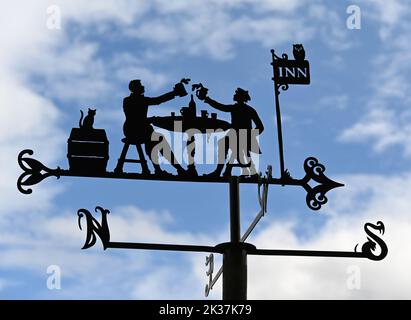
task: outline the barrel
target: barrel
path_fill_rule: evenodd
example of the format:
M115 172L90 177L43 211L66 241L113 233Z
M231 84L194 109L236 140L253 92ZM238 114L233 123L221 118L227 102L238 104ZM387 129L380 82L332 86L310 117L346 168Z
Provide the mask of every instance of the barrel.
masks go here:
M69 164L70 171L85 174L96 174L106 172L107 163L109 158L109 143L104 129L94 129L72 128L70 136L68 140L68 151L67 155Z

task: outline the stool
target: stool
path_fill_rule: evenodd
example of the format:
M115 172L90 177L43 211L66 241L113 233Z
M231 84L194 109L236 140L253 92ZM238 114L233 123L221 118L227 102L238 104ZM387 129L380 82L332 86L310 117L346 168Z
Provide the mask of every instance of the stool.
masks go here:
M123 166L125 162L130 163L140 163L141 165L142 170L142 174L150 174L144 154L141 145L142 143L139 141L132 140L125 138L121 140L124 144L121 154L116 167L114 170L115 173L123 173ZM139 159L126 159L126 156L130 145L135 145L136 147Z

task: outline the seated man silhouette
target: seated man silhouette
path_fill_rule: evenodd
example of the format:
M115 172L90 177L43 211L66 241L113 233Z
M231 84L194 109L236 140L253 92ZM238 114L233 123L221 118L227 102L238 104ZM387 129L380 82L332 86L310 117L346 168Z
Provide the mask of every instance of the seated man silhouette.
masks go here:
M229 149L231 149L232 153L230 163L236 160L240 163L245 164L249 164L247 171L243 167L242 174L257 175L254 163L252 162L250 152L262 154L255 136L263 133L264 126L255 109L245 103L251 100L248 91L241 88L237 88L233 96L234 104L228 105L222 104L212 99L207 96L208 89L203 87L197 91L198 98L218 110L231 113L231 124L232 128L228 131L227 135L218 141L218 164L216 170L207 176L218 177L220 176L227 158ZM223 176L231 176L231 166L228 166ZM241 157L245 158L246 163L242 162ZM254 121L255 129L251 126ZM234 142L229 138L234 137Z
M162 154L177 171L180 176L186 172L177 161L168 143L165 138L161 133L155 132L153 127L149 122L147 118L148 111L148 107L172 100L177 96L182 96L187 94L182 83L187 83L189 79L184 79L179 83L175 85L174 90L157 97L145 97L145 89L140 80L133 80L129 83L129 87L131 94L123 100L123 108L126 119L123 128L124 135L128 139L145 145L145 152L149 157L155 169L155 174L162 175L170 175L170 173L162 170L159 165L158 152ZM153 148L161 141L162 149Z

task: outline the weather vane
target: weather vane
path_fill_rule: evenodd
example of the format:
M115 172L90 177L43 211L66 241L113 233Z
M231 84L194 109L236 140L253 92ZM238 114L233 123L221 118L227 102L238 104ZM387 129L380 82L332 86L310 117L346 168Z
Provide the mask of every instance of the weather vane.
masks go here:
M172 112L170 116L161 117L157 116L148 117L149 106L159 105L178 97L188 96L185 86L192 80L185 78L177 83L171 91L157 97L145 96L145 88L140 79L129 82L130 95L122 101L125 120L123 127L123 147L113 171L108 171L109 143L105 130L93 128L97 109L89 109L85 116L82 110L78 128L73 128L68 141L68 155L69 169L51 169L31 157L34 151L26 149L19 153L18 162L23 171L17 182L18 190L26 195L32 193L30 187L51 176L59 177L66 176L145 180L225 183L229 184L230 222L230 241L212 246L172 244L116 242L111 240L107 216L111 211L98 205L94 210L102 215L99 222L88 209L78 209L78 225L82 229L82 217L86 223L86 238L83 250L92 247L99 237L104 248L135 249L204 252L209 254L206 258L206 274L208 281L205 290L206 297L219 278L223 274L223 300L247 299L247 255L266 255L365 258L376 260L384 259L389 249L379 235L385 232L384 224L379 220L376 224L366 223L364 227L368 240L361 246L356 245L353 251L325 251L303 250L259 249L246 241L267 210L268 185L301 186L306 192L306 205L313 210L319 210L327 201L326 192L343 185L325 176L325 166L313 157L306 158L303 165L305 176L299 179L293 178L289 171L285 168L279 96L281 90L286 91L291 84L309 85L310 81L310 64L305 58L305 50L301 44L294 44L293 49L294 60L289 60L287 53L279 57L271 49L277 126L280 163L280 174L278 178L273 177L272 166L268 166L265 174L258 173L250 154L262 154L257 138L264 130L263 122L254 108L250 106L251 96L247 90L238 87L234 92L232 103L224 104L211 98L208 89L201 83L192 84L189 106L181 108L179 116ZM214 171L200 175L197 171L195 137L214 134L222 135L217 144L217 165ZM241 235L239 187L241 183L257 185L260 211L245 232ZM165 136L156 131L155 127L186 134L187 138L185 151L188 162L186 170L178 161ZM218 118L218 112L209 113L203 109L198 116L196 99L221 112L230 113L230 122ZM159 157L164 157L175 168L176 174L163 170L160 165ZM214 254L223 254L223 266L214 274ZM136 163L139 172L127 172L124 168L125 163ZM240 175L231 174L236 167L242 171ZM130 146L135 147L134 159L130 153Z

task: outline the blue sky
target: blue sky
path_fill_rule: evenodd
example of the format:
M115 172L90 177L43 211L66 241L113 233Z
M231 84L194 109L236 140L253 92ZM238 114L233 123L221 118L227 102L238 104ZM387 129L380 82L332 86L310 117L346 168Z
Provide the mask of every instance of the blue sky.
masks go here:
M41 299L81 298L140 299L202 299L206 280L205 254L103 250L99 243L89 250L81 250L85 234L78 229L76 212L80 208L93 209L97 204L110 209L109 222L113 241L187 243L212 245L228 240L228 189L227 185L70 178L49 179L36 187L30 196L18 194L15 183L20 173L16 160L19 150L32 148L35 157L50 167L67 168L67 141L71 128L77 126L81 109L97 108L95 128L105 128L110 142L109 169L113 169L121 149L123 116L122 99L129 94L128 81L139 77L146 86L146 94L156 96L169 90L184 76L208 86L210 97L229 104L236 87L248 88L252 99L250 103L258 112L266 128L261 138L260 172L271 163L276 177L279 171L270 49L291 55L293 43L303 43L311 68L311 85L291 87L280 95L283 118L283 129L286 167L296 179L303 176L303 162L309 156L316 156L326 167L328 176L347 185L330 192L328 204L319 212L313 212L305 206L305 192L299 187L270 187L267 216L262 220L250 241L259 247L274 248L353 250L355 244L365 242L364 222L385 221L389 256L382 262L339 259L272 257L249 257L249 297L255 299L298 298L352 299L369 298L411 298L411 280L407 271L411 266L411 254L404 245L410 238L411 175L410 78L410 6L407 1L357 1L361 11L361 30L351 30L346 27L348 1L247 0L173 1L54 1L61 15L61 29L47 29L49 1L21 2L2 4L0 69L0 175L0 298ZM256 186L241 186L241 209L243 229L259 211ZM151 115L166 115L187 105L190 98L183 97L152 109ZM49 265L58 265L61 271L61 290L49 290L46 285ZM359 270L361 287L353 291L347 284L353 266ZM209 298L221 299L221 281L211 293ZM198 100L197 108L213 111Z

